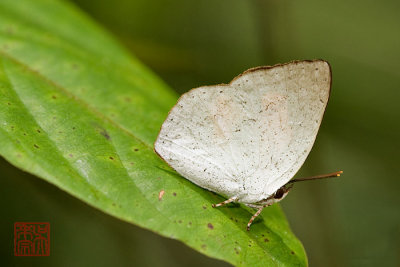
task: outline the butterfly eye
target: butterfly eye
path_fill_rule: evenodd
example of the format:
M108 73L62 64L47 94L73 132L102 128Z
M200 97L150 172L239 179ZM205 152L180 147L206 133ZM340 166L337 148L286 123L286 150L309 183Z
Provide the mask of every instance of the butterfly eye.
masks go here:
M284 194L284 190L281 188L277 190L274 196L275 199L279 199L282 198L283 194Z

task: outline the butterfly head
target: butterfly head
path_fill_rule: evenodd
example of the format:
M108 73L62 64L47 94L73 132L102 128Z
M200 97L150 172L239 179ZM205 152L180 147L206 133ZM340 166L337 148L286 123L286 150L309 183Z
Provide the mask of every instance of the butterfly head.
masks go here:
M260 201L256 203L252 204L246 204L249 206L254 208L258 208L264 206L269 206L280 201L285 198L293 186L293 184L286 184L281 187L273 194L267 198Z
M285 184L285 185L281 187L271 196L268 198L274 198L272 199L276 202L278 202L285 198L293 186L293 184Z

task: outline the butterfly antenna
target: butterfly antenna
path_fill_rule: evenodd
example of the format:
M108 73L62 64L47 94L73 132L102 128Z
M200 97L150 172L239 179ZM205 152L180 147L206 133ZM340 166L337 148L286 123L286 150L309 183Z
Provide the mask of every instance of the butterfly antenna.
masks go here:
M301 178L294 179L288 182L287 184L289 184L302 181L314 180L328 178L333 178L338 177L344 172L342 171L337 171L337 172L326 174L314 176L309 177Z

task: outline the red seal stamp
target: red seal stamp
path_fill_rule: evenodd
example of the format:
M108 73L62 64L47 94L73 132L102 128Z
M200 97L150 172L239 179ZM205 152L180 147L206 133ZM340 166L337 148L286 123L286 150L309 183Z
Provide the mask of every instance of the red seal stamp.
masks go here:
M14 225L14 256L50 256L50 223L46 222L16 222Z

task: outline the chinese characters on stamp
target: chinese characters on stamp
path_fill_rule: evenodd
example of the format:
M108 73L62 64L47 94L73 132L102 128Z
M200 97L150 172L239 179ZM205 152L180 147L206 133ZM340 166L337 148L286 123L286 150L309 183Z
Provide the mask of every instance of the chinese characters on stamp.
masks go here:
M14 225L14 256L50 256L50 223L46 222L16 222Z

